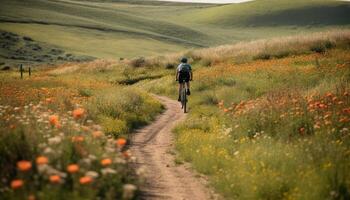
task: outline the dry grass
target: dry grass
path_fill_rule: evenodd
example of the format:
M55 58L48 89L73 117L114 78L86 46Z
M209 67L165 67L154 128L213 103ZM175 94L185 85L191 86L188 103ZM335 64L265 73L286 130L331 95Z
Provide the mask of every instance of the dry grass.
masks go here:
M74 72L87 72L102 71L106 71L110 70L119 65L120 65L120 62L118 62L111 60L107 60L99 59L90 62L76 63L68 63L61 65L56 69L50 71L49 74L55 76L65 74L70 74Z
M240 42L236 44L219 46L217 47L193 50L160 56L145 58L143 65L147 67L152 66L157 66L164 67L171 63L178 63L181 57L185 56L189 58L192 63L198 63L203 66L207 66L228 61L239 63L259 59L282 58L291 55L298 55L313 52L323 53L327 49L332 48L347 41L350 41L350 30L346 29L335 30L304 35L299 35L287 37L257 40L249 42Z

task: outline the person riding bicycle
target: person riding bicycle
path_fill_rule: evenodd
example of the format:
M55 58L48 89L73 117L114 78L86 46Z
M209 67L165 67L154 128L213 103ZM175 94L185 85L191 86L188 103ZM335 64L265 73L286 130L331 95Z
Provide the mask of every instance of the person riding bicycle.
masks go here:
M178 101L181 101L181 90L184 84L186 83L187 87L187 92L186 90L187 95L190 95L190 85L189 81L193 81L192 80L193 75L191 65L190 66L187 62L189 61L185 57L181 59L181 63L178 66L176 72L176 81L179 81L179 96Z

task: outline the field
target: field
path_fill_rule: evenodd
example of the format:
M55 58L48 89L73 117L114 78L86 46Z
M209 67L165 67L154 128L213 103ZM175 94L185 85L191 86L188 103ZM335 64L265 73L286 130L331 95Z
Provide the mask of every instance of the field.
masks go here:
M255 1L242 4L228 5L191 4L148 1L73 1L61 0L57 1L31 0L25 2L17 0L1 0L0 17L0 29L20 35L29 37L36 41L44 43L72 54L89 56L100 58L114 59L158 55L166 53L176 52L191 48L197 48L286 35L299 34L325 30L331 27L349 27L349 2L321 0L307 1L298 0L291 3L287 1ZM270 3L274 4L274 8L270 8ZM327 15L322 14L327 10Z
M25 76L21 81L18 71L1 72L1 138L1 175L3 179L1 187L1 197L12 199L28 197L48 198L52 195L74 199L100 197L107 199L127 195L131 198L136 198L140 179L129 167L135 158L124 146L129 141L130 133L136 128L151 122L163 109L161 105L145 92L149 92L176 98L176 84L174 80L174 64L181 55L189 57L194 70L194 79L189 104L189 113L185 122L175 128L177 153L175 163L180 165L187 161L199 172L208 176L211 186L226 199L349 199L350 178L347 172L350 168L349 133L349 95L350 34L348 30L334 30L302 36L285 37L183 52L159 57L119 61L98 60L86 63L68 63L55 68L34 70L32 77ZM113 185L108 184L112 179Z
M124 147L128 142L128 134L136 128L150 122L162 109L161 105L144 92L119 85L107 77L113 64L106 61L97 61L82 65L89 68L89 71L75 72L64 70L64 66L55 71L39 70L34 70L29 78L26 72L23 81L19 76L18 72L1 72L0 87L1 94L0 101L0 155L0 174L2 178L0 194L0 199L92 199L98 197L106 199L122 198L127 199L135 198L138 181L129 166L135 157ZM72 64L68 66L80 67ZM94 70L92 66L99 66Z
M157 130L144 131L141 138L151 142L156 153L143 151L147 142L139 144L139 150L146 159L161 160L165 157L151 157L165 153L172 163L153 163L148 166L172 170L174 166L192 166L197 177L205 177L210 187L224 199L324 199L345 200L350 199L350 68L350 3L343 1L317 0L307 1L263 0L231 5L194 4L133 0L78 0L0 0L0 92L0 199L139 199L144 195L142 187L148 174L144 171L136 169L137 159L131 150L134 131L150 123L156 124L158 115L167 118L158 124L159 130L167 126L169 131L157 131L165 136L171 132L169 120L187 119L174 127L174 149L166 149L172 145L154 142ZM177 88L174 73L180 57L187 57L193 68L194 77L189 98L189 114L171 118L175 111L157 101L153 94L177 99ZM14 68L24 63L24 78ZM153 170L154 181L165 170ZM174 178L184 180L178 172ZM175 108L177 103L167 99Z
M349 199L350 178L347 172L350 166L349 135L349 76L349 42L350 36L348 31L340 31L297 37L283 38L187 52L190 56L195 69L189 105L190 113L186 122L175 129L178 154L177 163L190 162L196 170L209 176L213 186L227 199ZM170 74L158 80L149 80L138 83L140 88L145 88L154 93L171 96L176 99L176 89L173 85L174 74ZM268 42L269 46L259 46ZM256 48L256 52L248 50ZM235 49L241 49L240 53Z

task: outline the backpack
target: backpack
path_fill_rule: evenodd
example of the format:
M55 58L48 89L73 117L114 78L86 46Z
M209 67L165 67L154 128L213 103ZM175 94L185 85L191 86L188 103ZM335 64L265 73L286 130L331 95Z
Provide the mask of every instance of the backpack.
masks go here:
M191 66L190 65L186 63L182 63L180 67L179 71L183 73L189 73L191 70Z

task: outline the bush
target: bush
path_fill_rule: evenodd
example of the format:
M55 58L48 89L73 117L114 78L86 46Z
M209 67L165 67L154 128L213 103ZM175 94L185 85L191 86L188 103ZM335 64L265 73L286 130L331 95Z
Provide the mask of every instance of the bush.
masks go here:
M144 57L141 57L131 60L130 64L131 66L136 68L143 67L146 65L146 59Z
M107 135L113 136L114 138L121 137L126 137L128 132L130 131L128 126L127 125L126 121L109 117L107 116L101 115L98 120L99 121L100 121L104 131Z
M203 59L201 60L200 60L199 64L202 66L207 67L212 66L213 62L212 60L208 59Z
M259 54L254 56L253 59L256 60L269 60L271 57L271 55L266 53L261 53Z
M91 89L83 88L79 88L78 91L80 95L85 97L89 97L93 95L93 93Z
M177 64L171 63L166 63L165 68L168 69L175 69L176 65Z
M318 53L324 53L326 51L326 47L324 45L320 44L316 44L310 47L310 51L312 51Z
M129 88L116 88L110 89L101 90L95 94L95 98L91 99L87 106L92 115L92 116L96 116L95 119L102 124L108 134L115 136L127 134L132 130L140 126L150 122L157 114L161 112L162 108L161 104L144 93L135 89Z

